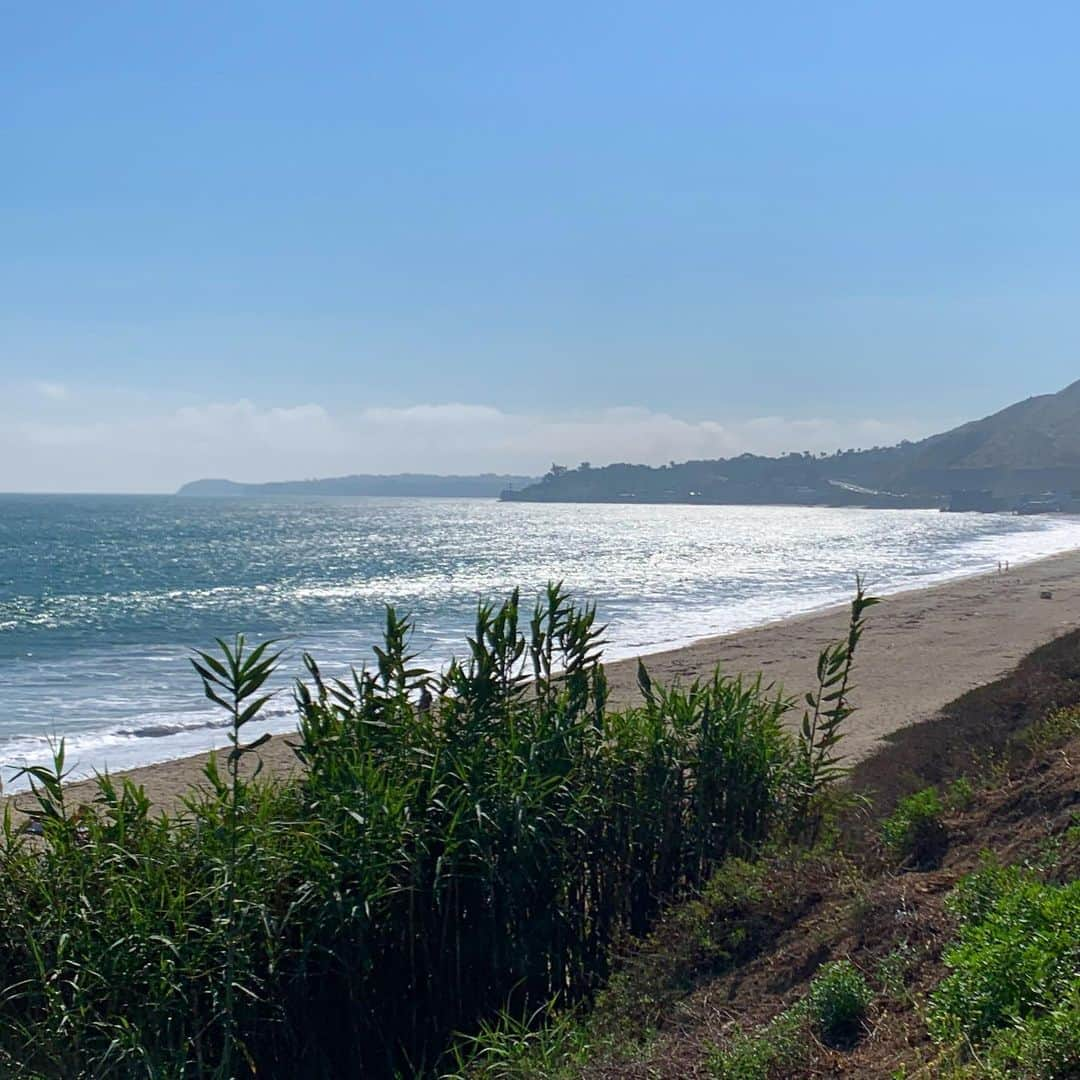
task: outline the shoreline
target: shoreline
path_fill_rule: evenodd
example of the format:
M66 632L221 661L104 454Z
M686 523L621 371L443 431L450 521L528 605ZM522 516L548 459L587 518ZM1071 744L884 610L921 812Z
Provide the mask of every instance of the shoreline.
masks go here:
M868 614L867 627L856 658L856 684L852 699L858 710L849 722L845 750L854 761L869 755L890 732L933 717L960 694L1007 674L1029 651L1080 625L1080 552L1079 548L1026 562L1005 572L978 573L892 593ZM812 688L816 660L821 648L845 634L849 607L845 602L641 656L655 681L686 682L711 674L717 665L730 674L757 675L797 696ZM209 751L114 773L144 785L154 805L169 810L177 808L184 794L200 782ZM638 702L637 656L607 662L611 704L623 706ZM275 734L260 752L268 773L285 776L299 767L288 744L289 734ZM76 780L65 787L76 802L93 797L94 781ZM22 791L7 797L24 805L28 795ZM793 722L802 716L798 708L790 715Z
M872 754L889 733L933 716L958 696L1005 675L1034 649L1080 626L1080 548L1036 559L1001 572L978 573L890 593L868 613L866 630L856 655L854 704L859 708L848 727L846 750L853 760ZM731 633L703 638L685 646L641 657L653 677L661 681L688 680L711 673L718 664L727 673L761 676L797 696L812 688L818 652L846 634L849 605L843 602ZM636 690L636 658L607 663L612 702L625 705Z

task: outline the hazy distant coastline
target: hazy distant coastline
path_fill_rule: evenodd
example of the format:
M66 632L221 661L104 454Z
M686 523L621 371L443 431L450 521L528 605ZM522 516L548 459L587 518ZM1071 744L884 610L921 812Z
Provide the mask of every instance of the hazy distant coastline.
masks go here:
M361 495L498 498L510 502L616 503L664 503L862 507L900 509L933 508L956 511L1015 512L1029 514L1080 513L1080 380L1055 394L1030 397L994 414L922 440L885 447L838 449L832 454L803 451L771 457L745 453L734 458L690 461L658 466L618 463L595 467L585 461L575 468L554 464L544 477L489 473L467 476L404 473L391 475L356 474L341 477L245 484L226 479L202 479L183 485L178 496Z
M537 483L537 477L495 474L463 475L442 475L403 473L390 475L361 474L330 478L254 483L243 483L217 478L200 479L183 485L177 492L178 496L225 497L272 495L303 495L449 497L497 497L507 490L513 490Z

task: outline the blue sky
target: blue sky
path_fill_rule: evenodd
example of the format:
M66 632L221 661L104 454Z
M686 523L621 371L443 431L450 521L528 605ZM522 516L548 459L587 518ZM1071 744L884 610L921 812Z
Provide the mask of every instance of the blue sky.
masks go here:
M937 430L1080 377L1080 158L1075 50L1080 12L1070 4L921 3L312 3L1 5L0 92L4 138L0 205L0 488L164 490L204 473L248 479L404 468L533 471L554 460L664 460L742 451L869 445Z

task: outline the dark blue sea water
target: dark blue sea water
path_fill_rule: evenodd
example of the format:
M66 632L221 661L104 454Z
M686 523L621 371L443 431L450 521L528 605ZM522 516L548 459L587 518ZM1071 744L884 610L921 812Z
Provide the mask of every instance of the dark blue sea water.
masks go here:
M521 587L527 594L561 578L581 597L596 602L609 627L610 656L643 653L822 606L848 596L857 570L883 593L993 568L999 558L1018 562L1080 545L1080 520L928 512L766 507L506 505L484 500L336 498L206 500L169 497L0 496L0 766L43 759L49 738L63 736L79 769L116 768L192 753L221 742L221 732L187 660L191 650L242 630L253 638L282 637L288 648L282 680L300 671L299 652L310 649L329 671L365 661L390 603L417 618L416 644L433 667L460 651L478 599ZM280 697L268 723L275 730L292 726L288 696Z

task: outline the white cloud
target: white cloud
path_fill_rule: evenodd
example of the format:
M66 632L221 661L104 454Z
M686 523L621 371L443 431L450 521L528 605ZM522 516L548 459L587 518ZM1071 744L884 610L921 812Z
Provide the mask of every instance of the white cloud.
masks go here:
M446 404L422 404L399 408L371 408L361 413L365 419L375 423L394 425L402 423L425 425L487 423L501 421L507 415L492 407L454 403Z
M63 384L58 382L48 381L38 381L33 384L35 389L41 396L51 400L65 400L68 396L68 388Z
M492 406L450 402L341 412L316 403L267 408L248 400L187 406L158 414L135 407L102 409L99 416L74 415L63 421L17 409L10 415L23 417L0 422L0 490L170 491L185 481L208 476L250 481L398 471L543 473L552 461L573 465L585 459L597 465L619 460L657 465L671 460L728 456L746 451L767 453L887 444L929 432L873 420L792 419L770 416L734 422L685 419L640 407L623 406L557 417L503 411Z

